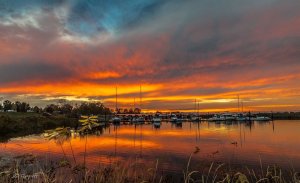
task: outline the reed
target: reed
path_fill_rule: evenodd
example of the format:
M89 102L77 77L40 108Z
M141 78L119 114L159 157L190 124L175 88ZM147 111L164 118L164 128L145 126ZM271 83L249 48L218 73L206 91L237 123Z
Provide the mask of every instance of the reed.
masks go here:
M235 171L229 169L229 167L224 164L211 163L210 166L202 169L193 169L191 165L193 164L192 155L189 157L186 168L181 175L167 174L166 172L162 173L162 169L158 161L149 164L141 163L137 163L136 161L116 162L105 165L99 164L96 168L90 169L82 164L73 163L64 158L59 161L44 162L33 155L28 154L21 156L13 157L10 162L4 167L0 167L0 183L9 183L13 182L18 183L33 182L58 183L62 182L107 183L149 182L147 183L164 182L177 182L192 183L196 182L203 183L300 183L300 174L293 170L289 171L283 170L276 166L269 166L265 169L257 171L246 167Z
M72 132L71 128L58 128L54 130L47 130L44 136L50 140L55 140L61 147L63 154L62 159L54 161L44 160L33 155L27 154L22 156L12 157L5 163L1 163L3 157L0 157L0 183L21 183L28 182L33 183L37 182L54 183L63 183L67 182L84 183L135 183L139 182L150 183L166 183L170 182L199 183L300 183L300 174L294 170L284 170L276 166L263 166L263 162L261 158L257 170L246 167L242 167L236 170L232 170L231 166L223 163L217 163L213 162L207 166L200 168L193 168L200 166L193 161L193 154L199 153L199 148L192 154L188 158L186 166L182 174L175 174L170 172L166 172L163 167L158 163L160 161L143 163L137 160L137 156L134 161L114 161L109 164L100 164L92 169L89 168L86 161L87 151L87 142L88 134L99 128L99 125L93 117L87 117L80 121L82 124L80 129L75 132L86 137L85 146L84 159L83 164L76 160L71 142L69 142L72 152L72 157L68 157L63 148L62 142L70 140ZM69 160L73 158L73 161Z

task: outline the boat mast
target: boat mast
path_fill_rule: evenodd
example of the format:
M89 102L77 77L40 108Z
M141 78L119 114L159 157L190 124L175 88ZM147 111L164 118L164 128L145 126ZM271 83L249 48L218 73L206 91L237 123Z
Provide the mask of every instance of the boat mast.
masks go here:
M115 104L116 108L116 114L118 111L118 106L117 101L118 103L117 99L118 95L117 97L117 86L116 89L116 100Z
M241 102L242 106L242 111L243 113L244 109L243 101Z
M140 113L142 113L142 88L140 84Z
M197 110L197 99L195 99L195 106L194 110L196 111L194 111L196 114Z
M240 99L238 94L238 112L240 112Z
M199 108L200 102L198 101L197 116L199 120Z

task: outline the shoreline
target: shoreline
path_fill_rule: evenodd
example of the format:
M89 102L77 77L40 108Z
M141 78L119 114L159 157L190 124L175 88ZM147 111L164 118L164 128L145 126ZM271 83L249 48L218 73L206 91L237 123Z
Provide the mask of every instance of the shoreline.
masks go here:
M4 142L10 139L11 138L17 137L21 137L34 134L42 133L46 130L54 129L58 127L77 127L79 123L78 124L78 119L74 118L70 118L63 115L62 115L47 117L37 113L0 113L0 142Z
M0 112L0 143L8 141L12 138L25 137L29 135L34 135L41 134L47 130L51 130L60 127L67 127L76 128L80 125L77 118L71 117L64 115L43 116L42 114L36 113L6 113ZM299 120L297 115L291 117L287 117L287 115L274 113L274 121L282 121L284 120L289 121L293 121L300 120L300 113L299 116ZM203 121L207 121L208 118L214 116L210 114L206 114L199 117L202 117ZM262 115L269 117L271 117L271 113L259 113ZM213 123L215 122L210 122Z
M220 162L212 162L195 166L193 159L193 155L187 157L187 161L183 170L174 173L163 170L162 164L158 161L145 163L129 160L121 162L121 161L108 164L100 164L96 167L91 169L84 164L80 163L75 163L62 157L60 160L43 160L39 157L33 154L24 154L22 155L14 156L10 155L6 156L0 155L0 173L1 171L0 181L6 183L18 180L21 182L25 180L29 180L33 182L38 182L46 179L49 182L88 182L121 182L119 183L131 182L192 182L196 180L199 182L216 182L229 179L229 182L259 182L263 181L285 183L283 182L299 183L300 179L300 173L292 169L283 169L275 165L258 164L254 167L250 168L245 166L234 167L228 164Z
M5 183L14 180L13 177L25 178L32 177L36 178L36 174L40 179L48 179L50 177L54 176L46 173L49 169L55 169L58 180L63 180L62 175L68 175L68 179L78 182L77 180L83 180L86 175L92 179L85 182L93 182L94 179L100 179L104 182L140 182L144 181L151 182L158 182L161 180L166 180L163 182L183 182L187 181L192 182L192 178L201 181L202 177L206 178L209 177L208 182L213 182L214 176L214 171L220 166L216 180L220 181L226 178L226 177L236 181L245 176L249 182L256 182L262 179L274 179L275 175L273 170L284 172L282 176L285 178L292 178L299 175L296 171L299 171L298 166L295 166L296 170L295 170L291 171L291 167L284 164L278 164L279 167L272 165L277 161L268 161L267 157L263 156L261 165L259 160L254 162L256 164L249 164L243 161L239 162L229 162L225 159L221 160L211 159L203 157L199 160L194 154L189 164L189 154L185 154L180 162L179 170L174 173L167 171L164 162L166 159L160 159L156 167L155 159L138 159L141 157L137 157L139 163L137 164L134 157L126 157L120 160L112 158L112 162L106 164L102 162L99 166L90 167L88 162L85 167L82 162L84 151L80 151L79 156L75 156L78 162L73 162L72 153L69 148L69 152L63 150L59 151L59 146L57 143L59 154L52 155L51 152L48 159L46 154L42 153L40 154L44 156L37 157L38 154L22 154L22 150L25 146L14 152L20 152L20 154L14 153L16 154L7 157L3 154L10 151L3 151L2 156L0 153L0 164L3 164L3 157L5 162L29 162L30 168L35 167L35 170L40 170L29 173L22 173L16 176L15 171L11 171L10 174L2 174L2 178L5 176L6 180L2 179L0 181ZM255 179L253 175L248 172L247 168L251 170L255 170L257 179ZM10 163L9 170L16 170L16 164ZM153 170L156 169L156 177L152 178L154 174L149 175L149 170ZM212 172L208 173L212 162L213 166ZM2 172L7 172L7 169L0 168ZM288 180L293 183L298 183L298 179L294 181ZM139 172L134 172L137 165ZM79 174L73 174L74 171L79 171ZM89 156L89 148L87 151L87 159ZM264 174L260 174L262 166ZM126 172L126 175L120 174L120 172ZM137 178L131 179L135 174ZM21 168L19 172L24 171L20 165ZM227 143L231 143L233 141L227 141ZM122 179L118 179L118 177L123 177ZM285 181L276 181L280 183ZM20 158L26 159L21 161ZM191 176L187 175L192 172ZM80 147L84 147L84 141L82 146ZM36 169L42 167L44 169ZM96 174L92 174L92 172L96 172ZM60 183L64 181L56 181ZM184 167L189 167L188 170ZM199 152L195 150L196 154ZM85 171L89 172L87 175ZM182 173L183 171L189 173ZM30 151L34 153L36 151ZM175 158L177 162L179 160ZM195 171L198 173L193 173ZM50 181L54 179L49 179Z

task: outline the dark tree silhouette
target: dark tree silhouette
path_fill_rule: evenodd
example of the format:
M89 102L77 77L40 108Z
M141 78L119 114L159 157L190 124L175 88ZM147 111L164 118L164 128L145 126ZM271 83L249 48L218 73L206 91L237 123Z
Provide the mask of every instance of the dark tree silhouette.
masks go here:
M4 111L12 110L13 105L11 101L7 100L6 99L3 103L3 107Z

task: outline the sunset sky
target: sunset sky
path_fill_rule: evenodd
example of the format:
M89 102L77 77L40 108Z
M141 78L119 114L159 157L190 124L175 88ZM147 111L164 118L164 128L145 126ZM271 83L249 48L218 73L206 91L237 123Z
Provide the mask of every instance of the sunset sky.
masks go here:
M109 107L114 107L115 95L115 87L118 87L119 107L132 107L135 97L138 105L140 85L142 85L143 107L144 111L161 110L179 110L186 111L193 110L195 98L199 101L200 111L237 111L237 96L239 95L245 110L260 111L300 111L300 0L294 0L140 0L4 0L0 0L0 97L14 101L18 100L30 102L32 106L37 105L42 107L59 99L66 99L73 103L84 101L101 101Z

